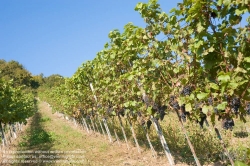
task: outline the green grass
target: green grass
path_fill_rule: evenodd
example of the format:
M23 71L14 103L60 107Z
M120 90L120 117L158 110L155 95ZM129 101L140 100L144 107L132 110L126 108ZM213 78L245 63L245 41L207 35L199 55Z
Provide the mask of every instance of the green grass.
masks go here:
M50 122L51 121L50 117L44 116L45 117L41 117L40 122L48 122L46 121Z
M83 138L82 134L68 125L61 121L59 121L48 111L43 111L47 108L42 104L40 102L39 106L39 110L43 110L41 111L37 111L33 118L32 118L30 126L29 126L19 142L18 147L19 152L20 151L29 150L37 151L35 150L50 151L71 151L77 149L81 149L83 146L83 142L81 141ZM18 165L22 165L20 162ZM41 165L45 165L47 164L43 164ZM48 165L52 165L54 164L50 164Z

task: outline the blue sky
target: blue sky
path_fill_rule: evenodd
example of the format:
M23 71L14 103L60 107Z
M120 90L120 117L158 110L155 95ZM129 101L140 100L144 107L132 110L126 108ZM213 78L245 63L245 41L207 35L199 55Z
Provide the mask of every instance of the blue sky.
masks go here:
M122 31L125 24L132 22L136 25L144 27L144 22L137 11L133 11L138 2L149 2L146 0L70 0L0 0L0 58L8 61L15 60L24 65L26 69L30 71L33 75L37 75L43 73L46 77L52 74L59 74L66 77L71 77L80 65L87 60L91 60L95 57L97 52L103 49L104 44L109 41L108 34L111 30L118 29ZM181 0L176 1L170 0L157 0L163 10L167 13L178 4Z
M8 61L15 60L24 65L26 69L30 71L34 76L43 73L45 77L54 74L59 74L66 77L71 77L80 65L87 60L91 60L95 57L97 52L103 49L104 44L108 41L108 33L114 29L119 29L122 31L125 24L132 22L136 25L144 27L144 23L138 12L133 10L138 2L147 2L147 0L140 1L136 0L84 0L0 0L0 58ZM167 14L170 9L176 6L177 1L167 0L158 0L162 8Z

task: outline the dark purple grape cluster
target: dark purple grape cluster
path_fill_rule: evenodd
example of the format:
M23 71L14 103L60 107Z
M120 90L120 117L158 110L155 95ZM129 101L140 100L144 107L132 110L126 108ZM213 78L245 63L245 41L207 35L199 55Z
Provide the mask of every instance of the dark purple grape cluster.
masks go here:
M157 112L159 116L156 117L156 120L160 120L159 119L162 121L163 120L165 115L166 115L165 111L167 108L167 106L163 105L164 106L159 106L159 105L155 103L153 106L153 110Z
M177 101L174 101L172 104L172 106L175 110L179 110L180 108L180 107Z
M186 117L185 113L182 113L180 116L183 122L186 122Z
M160 107L159 107L158 111L160 118L161 122L163 120L165 115L166 115L165 111L167 108L168 107L164 105Z
M229 100L229 96L226 94L224 94L225 101L226 99L228 101Z
M152 124L151 120L148 120L147 123L147 129L150 129L150 127Z
M170 102L174 101L175 100L175 96L171 95L170 98Z
M186 122L186 115L185 104L183 104L183 106L182 104L180 108L181 110L180 118L181 118L183 122Z
M238 114L239 109L240 105L240 99L241 98L235 97L231 100L230 104L231 108L235 114Z
M192 91L190 86L185 86L181 92L181 94L185 96L190 95Z
M180 109L181 111L179 115L183 122L186 122L187 117L191 114L185 110L185 104L184 104L182 105L181 105Z
M180 109L181 109L182 112L186 112L185 108L185 104L181 105Z
M217 114L219 113L219 111L215 106L214 108L214 113Z
M228 129L232 130L234 125L234 122L232 118L227 118L229 119L224 119L222 126L225 130L229 130Z
M213 105L213 98L211 97L208 98L208 103L209 105Z
M246 111L249 116L250 114L250 103L247 103Z
M152 105L152 107L154 110L158 110L159 109L159 105L155 103Z
M175 96L170 96L170 98L169 102L170 106L174 108L175 110L179 110L180 108L179 104L178 103L175 99Z

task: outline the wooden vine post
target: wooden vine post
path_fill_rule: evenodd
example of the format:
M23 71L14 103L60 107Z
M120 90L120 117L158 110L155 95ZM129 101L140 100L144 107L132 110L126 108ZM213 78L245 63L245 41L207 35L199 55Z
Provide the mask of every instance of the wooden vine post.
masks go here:
M128 116L127 120L128 118L129 125L132 132L132 135L134 139L139 155L141 152L136 136L136 135L131 122L130 118Z
M94 124L92 118L90 117L91 124L94 132L96 132Z
M110 131L108 127L107 122L105 118L103 118L103 121L106 131L107 132L110 143L114 142L112 141L112 137Z
M145 135L146 133L146 137L150 147L153 157L157 157L157 154L153 146L152 145L149 135L147 129L146 130L144 126L142 126L144 133Z
M118 115L118 119L120 123L120 125L122 129L123 134L127 147L128 151L130 149L128 143L126 135L122 121L120 115Z
M114 131L116 138L116 142L117 140L119 147L120 145L120 141L116 131L116 129L114 129Z
M1 137L3 142L3 146L6 147L8 144L6 138L6 137L2 123L1 121L0 123Z
M182 132L183 132L188 143L189 147L191 151L197 166L201 166L200 162L196 154L193 146L188 136L187 132L183 123L180 116L179 117L178 111L176 111L177 115L178 118L181 125Z
M7 122L5 126L8 128L9 131L7 132L8 134L7 133L9 140L10 144L11 144L13 136L13 134L10 126Z
M12 122L11 126L13 130L13 134L15 139L17 138L16 129L14 124Z
M164 136L162 132L162 130L157 120L151 116L151 119L157 132L163 148L168 160L170 165L175 165L174 160L172 157L171 153L168 146Z
M83 126L85 126L86 129L89 134L89 129L86 122L85 118L82 116L82 120Z
M99 126L100 124L101 128L103 134L106 140L106 135L103 128L102 124L99 118L98 117Z
M120 147L120 140L117 134L116 129L114 126L114 132L116 139L117 142ZM115 125L116 124L113 118L112 121L112 122L115 127Z
M94 118L94 123L97 130L100 134L101 134L101 133L96 122L96 118Z

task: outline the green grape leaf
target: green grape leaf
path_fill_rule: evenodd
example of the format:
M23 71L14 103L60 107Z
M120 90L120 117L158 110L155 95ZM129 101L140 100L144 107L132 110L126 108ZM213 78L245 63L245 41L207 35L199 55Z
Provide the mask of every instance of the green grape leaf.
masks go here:
M198 95L197 93L197 98L200 100L202 100L208 97L209 93L199 93Z
M219 90L219 86L217 84L213 83L209 83L209 85L212 89Z
M223 74L219 76L218 79L220 81L225 83L230 81L230 75L226 74Z
M218 110L225 110L226 106L227 106L227 102L224 102L220 103L217 107Z
M192 107L191 103L187 103L185 106L185 110L189 112L190 111L192 111Z

